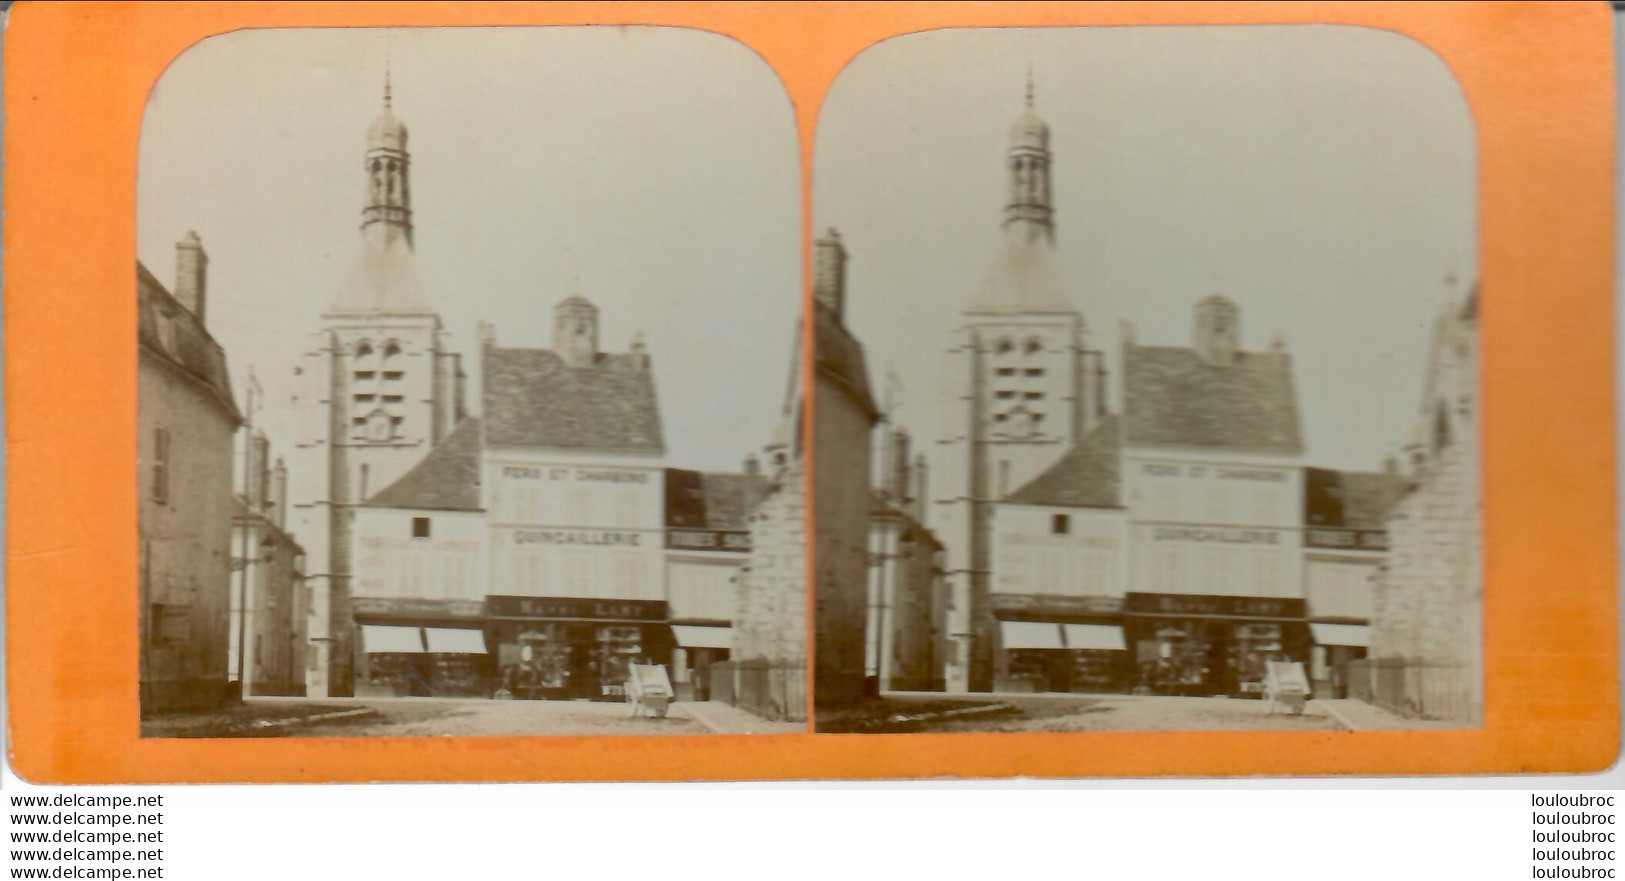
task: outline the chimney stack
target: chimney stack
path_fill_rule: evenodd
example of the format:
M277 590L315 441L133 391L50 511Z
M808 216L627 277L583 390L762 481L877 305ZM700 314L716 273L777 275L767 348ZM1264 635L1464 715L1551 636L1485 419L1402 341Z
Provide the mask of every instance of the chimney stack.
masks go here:
M208 258L196 231L188 231L186 235L176 246L176 278L174 292L176 299L196 317L200 324L205 322L207 265Z
M843 320L846 253L837 230L829 228L826 236L815 241L814 290L816 300L831 310L837 318Z
M893 430L893 440L890 452L893 458L891 491L901 510L907 511L910 497L910 437L906 429L899 427Z
M913 503L913 517L923 528L926 524L928 505L928 467L926 458L922 453L915 456L910 475L910 487Z
M744 510L747 515L754 510L761 499L763 486L759 458L753 454L749 454L744 458L743 469L744 478L742 491L743 495Z
M249 469L246 491L247 495L246 502L248 510L251 514L265 514L268 501L267 488L269 471L268 462L269 441L263 431L256 429L250 438Z
M280 529L286 529L287 477L287 470L282 457L278 456L272 470L269 505L270 509L269 515L273 523Z

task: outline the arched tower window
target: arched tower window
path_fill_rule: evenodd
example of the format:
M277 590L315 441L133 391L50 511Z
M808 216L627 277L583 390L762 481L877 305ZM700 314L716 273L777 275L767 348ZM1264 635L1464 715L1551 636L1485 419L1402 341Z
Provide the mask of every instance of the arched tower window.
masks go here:
M1034 336L1027 339L1025 343L1025 352L1029 355L1033 355L1042 352L1043 348L1043 341L1038 337Z

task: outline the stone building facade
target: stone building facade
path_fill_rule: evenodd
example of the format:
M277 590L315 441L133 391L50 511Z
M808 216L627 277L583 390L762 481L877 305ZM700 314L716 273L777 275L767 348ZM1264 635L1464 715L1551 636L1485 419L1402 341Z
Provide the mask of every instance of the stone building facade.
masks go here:
M816 479L813 549L815 612L814 690L820 707L858 699L864 694L869 567L869 520L873 502L870 484L871 433L880 415L871 393L863 348L844 324L846 249L833 229L815 244L814 360L814 472Z
M948 651L946 586L943 580L944 548L924 523L927 504L927 467L923 457L911 458L909 436L905 430L886 421L874 432L883 439L876 449L880 459L869 524L869 583L865 672L877 690L913 691L944 690Z
M315 609L317 665L307 689L312 696L353 695L356 641L350 604L353 573L353 514L357 505L407 472L454 430L465 414L463 368L415 267L407 127L394 115L387 79L382 110L367 131L361 175L364 186L360 248L354 265L325 312L295 368L299 430L290 492L291 528L305 546Z
M1436 318L1416 427L1407 450L1410 486L1388 515L1389 561L1377 577L1370 638L1370 663L1356 674L1370 677L1357 685L1375 700L1401 713L1451 720L1468 725L1483 725L1482 547L1477 396L1477 324L1476 293Z
M304 577L305 551L286 529L287 468L280 457L271 465L269 442L258 430L249 439L247 481L238 497L233 524L234 573L231 588L231 637L229 678L240 682L243 696L268 695L303 696L306 688L310 601Z
M138 262L136 269L139 356L138 391L140 694L142 714L218 705L227 698L229 587L232 567L233 437L242 420L232 394L225 354L206 329L207 256L195 232L177 245L177 277L173 294Z
M1090 350L1086 322L1067 294L1056 255L1049 125L1033 111L1030 86L1026 110L1011 125L1005 162L1008 195L1002 216L1003 248L964 309L962 325L950 340L942 378L944 420L932 524L948 548L947 576L953 596L949 626L954 646L948 677L948 689L985 691L992 687L996 635L990 606L991 524L993 505L1052 467L1104 415L1104 367L1100 353Z

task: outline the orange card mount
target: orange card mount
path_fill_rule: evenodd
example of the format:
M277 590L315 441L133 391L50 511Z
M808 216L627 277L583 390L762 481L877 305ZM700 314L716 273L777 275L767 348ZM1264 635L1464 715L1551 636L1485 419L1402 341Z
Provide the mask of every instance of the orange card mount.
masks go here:
M24 3L13 7L6 37L5 304L8 470L7 656L11 764L26 779L55 783L678 780L1293 775L1444 775L1597 771L1612 765L1620 748L1613 351L1615 94L1612 15L1606 3L1312 4L1266 3L1004 3L684 3L428 4ZM1476 140L1482 507L1483 726L1460 730L841 734L645 737L142 738L141 731L138 500L137 439L137 299L129 295L137 248L137 161L147 100L169 66L205 38L247 29L655 26L721 33L754 51L775 71L793 107L800 148L803 301L813 307L813 147L825 95L850 61L888 38L945 29L1329 24L1394 32L1419 43L1449 67L1467 101ZM812 441L819 401L802 427ZM423 642L448 636L424 624Z

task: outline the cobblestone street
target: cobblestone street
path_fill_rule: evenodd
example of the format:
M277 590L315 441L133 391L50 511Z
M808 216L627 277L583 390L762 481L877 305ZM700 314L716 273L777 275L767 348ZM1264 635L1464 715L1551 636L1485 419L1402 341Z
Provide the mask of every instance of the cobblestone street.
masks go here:
M645 735L773 734L806 732L804 723L768 722L725 704L704 703L697 708L682 702L673 705L665 718L633 717L628 704L584 701L512 701L400 698L392 699L331 699L316 701L285 699L253 699L227 713L154 719L142 723L144 736L215 737L351 737Z

